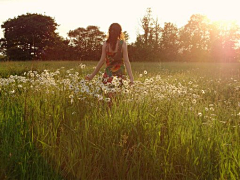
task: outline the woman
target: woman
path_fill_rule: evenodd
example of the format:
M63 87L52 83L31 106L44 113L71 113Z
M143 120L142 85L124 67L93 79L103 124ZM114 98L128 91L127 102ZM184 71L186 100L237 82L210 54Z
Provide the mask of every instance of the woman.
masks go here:
M85 77L86 80L92 80L94 76L98 73L104 63L106 62L106 67L105 72L103 78L103 82L104 84L111 83L113 79L114 76L118 77L120 81L120 83L123 78L124 80L125 70L125 66L130 80L130 85L132 85L134 80L133 77L131 67L128 56L127 45L125 41L124 40L124 35L123 35L121 26L117 23L113 23L109 28L109 35L107 41L103 43L101 58L92 74Z

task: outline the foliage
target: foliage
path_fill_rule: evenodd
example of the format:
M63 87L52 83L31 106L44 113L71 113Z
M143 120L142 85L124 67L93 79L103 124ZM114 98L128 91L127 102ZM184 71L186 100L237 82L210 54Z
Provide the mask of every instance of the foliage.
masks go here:
M211 24L210 33L211 46L210 50L211 54L210 53L211 59L216 59L221 62L233 62L237 60L237 53L236 46L239 41L240 37L240 29L236 22L230 22L218 21Z
M5 61L6 59L6 57L4 55L0 54L0 61Z
M182 56L182 58L185 58L189 60L187 61L194 61L198 60L203 61L208 59L207 55L209 51L209 45L210 41L209 34L209 26L210 20L205 16L198 14L194 15L192 15L190 19L186 25L180 30L180 49Z
M6 54L6 39L2 38L0 40L0 54L3 54L1 55Z
M72 49L74 49L70 46L69 45L70 41L68 39L64 39L60 36L56 35L53 41L54 42L52 46L48 47L46 50L42 51L41 55L41 59L44 60L64 60L69 59L67 60L72 60L76 59L76 55Z
M133 45L132 43L132 49L136 49L135 52L134 57L133 55L134 60L139 61L139 59L144 59L145 61L154 60L159 60L159 47L161 30L160 26L158 22L158 19L154 20L151 13L152 13L151 8L148 8L146 14L141 20L141 26L144 33L142 34L138 34L136 41ZM131 49L130 52L131 54Z
M165 22L163 27L159 25L163 23L152 17L152 12L151 8L147 8L146 14L140 20L141 33L137 34L136 41L128 45L129 56L131 61L155 61L168 62L172 61L191 62L240 62L240 27L235 21L210 21L206 16L199 14L193 14L190 18L187 24L179 28L174 24L170 22ZM101 47L106 36L104 32L100 31L99 27L92 25L85 28L81 27L68 31L68 38L64 39L55 33L57 25L52 17L35 14L26 14L13 19L7 20L1 27L4 28L4 38L0 39L0 53L8 56L4 59L13 60L31 60L35 59L50 60L99 60L101 53ZM127 31L123 31L127 42L130 36Z
M105 36L105 34L99 30L100 29L96 26L89 26L85 29L80 27L74 30L69 31L68 35L70 38L70 43L73 47L75 51L78 55L78 59L83 60L89 60L98 59L101 54L102 44L104 40Z
M130 55L134 61L138 61L139 59L143 59L146 61L191 61L189 62L198 61L233 62L238 61L237 49L240 47L236 45L240 39L240 35L239 26L234 22L211 22L206 16L199 14L195 14L190 17L190 19L186 25L178 29L173 23L165 23L163 29L159 26L158 19L154 20L151 15L152 11L148 8L145 16L141 20L141 27L144 33L138 35L135 43L132 44L130 48Z
M162 61L168 61L177 60L179 51L179 44L180 46L178 31L179 31L177 27L174 24L170 23L165 23L164 27L162 30L162 34L160 42L160 46L161 56Z
M4 29L4 35L6 43L5 45L6 53L10 60L24 60L41 59L42 52L48 49L48 47L53 46L54 40L57 35L55 32L57 25L54 21L54 19L48 16L37 14L31 14L27 13L26 15L22 15L5 21L1 27Z
M129 35L127 31L123 31L124 37L126 42L128 42L129 38Z
M181 46L180 50L182 59L186 59L189 61L204 61L233 62L237 60L236 51L236 44L239 40L240 36L239 30L239 26L234 22L211 22L207 17L202 15L196 14L197 15L192 15L189 21L180 31L180 46Z

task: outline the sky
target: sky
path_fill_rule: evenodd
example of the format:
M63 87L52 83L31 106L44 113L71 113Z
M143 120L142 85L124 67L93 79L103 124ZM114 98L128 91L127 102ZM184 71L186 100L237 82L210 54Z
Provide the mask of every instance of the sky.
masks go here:
M5 21L26 13L35 13L44 14L53 18L58 25L57 31L62 37L67 38L67 33L71 30L77 29L79 27L83 27L85 28L90 25L94 25L99 27L101 31L107 33L110 24L116 22L122 26L123 31L127 31L129 35L129 42L135 42L137 33L142 33L140 24L140 20L146 13L147 8L151 8L153 18L158 18L159 24L163 27L165 22L169 22L173 23L179 27L186 25L192 14L204 14L212 20L235 20L240 26L240 14L238 2L240 0L123 0L119 1L113 0L55 0L0 0L0 26ZM0 38L3 38L3 29L0 28Z

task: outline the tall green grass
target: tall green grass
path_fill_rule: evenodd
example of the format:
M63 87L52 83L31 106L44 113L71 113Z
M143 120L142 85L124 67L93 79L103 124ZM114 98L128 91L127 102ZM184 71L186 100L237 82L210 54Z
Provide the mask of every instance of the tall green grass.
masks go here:
M1 88L0 95L0 160L0 179L144 179L240 179L240 141L239 137L240 131L240 91L239 64L211 64L149 63L132 63L135 79L139 81L132 93L126 94L118 93L112 100L111 107L106 101L100 101L86 93L70 98L73 92L60 83L54 86L43 85L39 88L33 84L37 80L36 77L19 87L14 82ZM56 81L65 78L70 78L75 71L79 72L78 78L75 83L79 82L86 74L91 72L93 64L87 64L86 69L78 69L79 62L67 62L68 67L61 70L60 74L54 77ZM46 65L39 63L39 69L35 66L35 70L49 69L53 71L63 66L62 62L50 63ZM154 79L153 83L145 83L146 79ZM177 90L187 90L178 96ZM165 96L160 100L155 96L159 94ZM157 82L156 74L161 76L161 81ZM65 71L72 68L71 73ZM138 92L142 89L147 93ZM16 68L20 65L13 63ZM143 74L145 69L148 74ZM10 75L4 74L11 79Z

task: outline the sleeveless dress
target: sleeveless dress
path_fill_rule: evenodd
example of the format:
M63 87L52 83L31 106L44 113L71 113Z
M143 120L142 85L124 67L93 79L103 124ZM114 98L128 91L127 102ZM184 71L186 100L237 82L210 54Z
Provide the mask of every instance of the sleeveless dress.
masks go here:
M110 52L109 49L109 45L111 44L107 44L106 49L106 68L103 77L103 81L101 81L105 84L110 84L112 81L114 76L116 76L118 79L120 83L121 86L122 82L122 79L125 79L125 69L123 61L123 55L122 50L123 40L120 40L118 44L117 52ZM118 52L120 56L118 59L118 60L115 58L117 54Z

